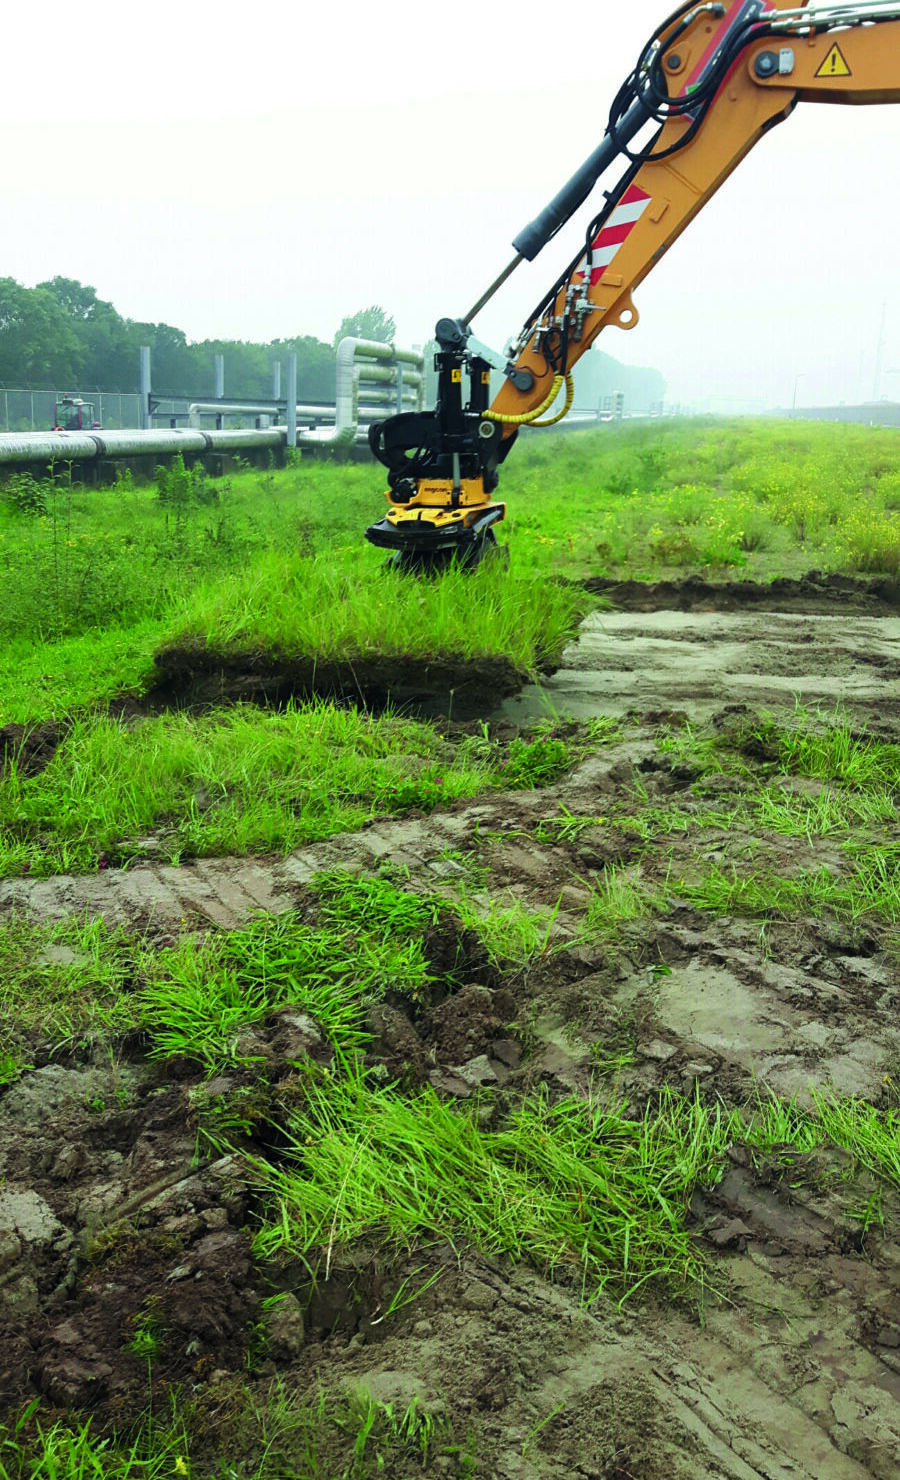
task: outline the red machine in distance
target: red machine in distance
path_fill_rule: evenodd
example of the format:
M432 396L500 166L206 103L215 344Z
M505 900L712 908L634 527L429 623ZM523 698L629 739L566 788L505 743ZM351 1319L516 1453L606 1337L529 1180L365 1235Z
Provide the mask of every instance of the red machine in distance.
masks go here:
M66 395L56 403L56 418L53 431L70 431L99 430L101 424L95 417L94 403L85 401L80 398Z

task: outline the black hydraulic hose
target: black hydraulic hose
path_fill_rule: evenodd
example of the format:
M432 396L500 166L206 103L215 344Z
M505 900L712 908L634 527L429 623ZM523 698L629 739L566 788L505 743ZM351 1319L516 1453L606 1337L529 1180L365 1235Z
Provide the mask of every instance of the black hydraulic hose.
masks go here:
M637 66L613 102L608 127L608 133L620 143L621 153L634 162L645 163L652 160L664 160L686 148L694 139L702 126L725 77L743 50L754 40L774 34L764 18L749 12L741 24L725 38L722 49L701 81L684 97L670 98L662 69L665 56L675 44L679 29L658 51L650 62L650 54L661 33L656 34L642 54ZM652 143L647 150L634 153L627 148L629 140L623 136L629 98L637 93L639 86L641 100L652 118L662 125L674 118L689 117L692 123L681 138L664 150L654 153ZM747 11L752 10L748 0Z
M588 227L585 250L589 261L593 240L639 171L647 161L664 160L688 148L702 128L725 77L738 57L751 42L774 33L764 18L750 14L724 40L722 48L700 82L684 97L670 97L663 68L664 60L686 28L695 7L693 3L680 7L656 32L643 50L636 67L613 100L606 132L600 145L538 217L515 238L513 245L520 256L532 261L589 195L600 176L618 156L625 156L631 166L614 190L608 192L605 206ZM582 259L581 251L545 296L525 324L528 329L554 301ZM654 151L666 123L681 116L691 121L680 138L664 150ZM644 149L632 152L628 146L647 122L655 122L659 129ZM568 333L559 336L565 370ZM659 45L659 37L674 27L664 46ZM550 369L557 356L545 349ZM725 14L725 5L718 6L717 13Z

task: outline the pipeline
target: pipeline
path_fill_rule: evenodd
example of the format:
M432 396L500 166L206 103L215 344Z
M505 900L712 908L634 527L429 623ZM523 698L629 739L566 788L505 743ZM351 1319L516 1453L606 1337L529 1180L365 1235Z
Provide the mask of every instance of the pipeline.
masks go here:
M111 459L142 456L200 455L206 452L232 452L257 448L281 449L285 446L286 432L282 427L263 430L228 430L208 432L190 429L178 429L143 431L130 430L101 432L8 433L0 435L0 465L34 463L46 466L52 463L90 462L105 458Z
M171 457L180 453L200 456L209 452L237 452L255 449L283 450L287 442L287 429L281 425L258 429L203 430L199 424L202 415L252 414L261 416L275 413L273 405L239 406L196 402L190 406L191 426L183 429L169 429L0 434L0 466L11 465L95 462L99 460L147 456ZM384 417L386 408L397 406L398 390L403 409L423 410L425 390L424 361L422 354L379 342L347 338L337 346L336 407L297 405L299 419L325 423L297 433L297 447L321 450L353 447L359 440L367 444L367 424Z
M340 342L337 352L335 423L331 428L318 427L310 431L298 432L297 446L320 449L352 446L358 439L360 422L379 418L365 413L368 408L360 406L361 381L396 384L400 373L411 381L415 378L416 400L413 410L424 410L424 358L419 352L399 349L391 344L346 337ZM367 397L382 418L384 403L373 395ZM378 363L387 360L392 364Z

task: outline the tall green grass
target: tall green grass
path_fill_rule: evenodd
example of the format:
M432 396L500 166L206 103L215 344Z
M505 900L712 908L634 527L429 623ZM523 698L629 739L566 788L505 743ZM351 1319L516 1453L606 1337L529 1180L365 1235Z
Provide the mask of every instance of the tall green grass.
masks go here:
M447 745L432 727L388 715L377 718L317 701L272 712L240 707L197 719L180 712L132 724L103 715L75 721L47 768L35 777L19 774L15 764L0 784L0 874L83 872L146 856L148 843L153 856L176 862L186 857L236 853L290 852L297 845L355 828L371 817L477 794L491 774L474 750Z
M272 1171L273 1214L256 1239L257 1252L268 1258L285 1249L330 1251L360 1238L382 1237L400 1245L436 1237L529 1261L551 1274L575 1280L592 1300L611 1282L632 1293L649 1279L667 1280L683 1287L702 1276L702 1257L685 1224L685 1208L696 1185L715 1179L726 1142L726 1119L695 1104L666 1096L656 1112L637 1122L619 1111L570 1099L554 1105L538 1097L513 1110L503 1130L480 1130L476 1111L443 1102L430 1090L406 1099L352 1079L340 1084L309 1087L307 1108L294 1116L291 1126L296 1167Z
M242 571L208 581L184 599L169 636L174 645L199 638L207 647L302 655L323 661L358 661L380 656L430 657L452 655L474 658L502 655L522 671L535 674L545 665L555 665L590 603L575 587L518 578L489 562L473 574L454 569L432 580L416 581L392 571L373 571L367 552L354 550L312 556L273 550Z
M428 1090L408 1099L353 1079L338 1083L309 1083L306 1106L291 1119L294 1164L272 1169L268 1185L272 1202L256 1241L257 1253L269 1258L286 1250L320 1252L328 1269L337 1250L360 1239L380 1239L402 1247L435 1238L528 1262L577 1286L590 1301L609 1286L625 1297L651 1281L696 1294L710 1274L705 1251L691 1229L688 1208L694 1190L715 1185L723 1174L727 1148L738 1141L767 1154L789 1143L802 1153L821 1147L847 1150L858 1168L893 1186L900 1185L897 1112L815 1091L809 1111L771 1099L747 1110L730 1111L664 1090L642 1118L629 1117L625 1108L572 1098L552 1104L540 1095L515 1107L498 1131L483 1130L476 1107L453 1105Z

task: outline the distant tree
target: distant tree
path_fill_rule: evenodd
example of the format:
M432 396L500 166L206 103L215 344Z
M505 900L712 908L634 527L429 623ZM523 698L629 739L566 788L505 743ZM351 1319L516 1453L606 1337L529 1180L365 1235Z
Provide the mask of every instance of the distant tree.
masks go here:
M267 345L244 341L207 340L190 345L196 371L194 390L200 392L207 384L212 390L215 355L222 354L225 359L225 390L227 398L254 401L270 401L272 380L271 363L279 357L272 353Z
M56 300L68 317L77 320L88 320L96 317L101 309L109 309L111 305L99 300L93 287L81 284L79 281L56 275L53 279L42 282L37 287L50 293Z
M335 348L311 336L298 336L292 339L276 340L269 347L273 358L284 360L287 354L296 353L298 357L298 395L301 400L326 402L334 400L335 390ZM282 392L286 388L283 379Z
M110 303L99 298L94 288L63 276L57 276L37 286L52 296L69 320L81 347L81 361L79 377L82 387L95 387L129 389L137 380L137 365L126 322Z
M0 381L8 385L22 384L59 386L75 382L83 360L80 344L68 318L52 294L42 288L28 289L11 278L0 278Z
M147 324L129 323L129 330L136 349L143 345L149 344L151 351L152 380L154 393L184 396L197 394L194 350L188 344L184 331L166 324Z
M393 342L396 334L396 324L393 317L386 314L380 306L372 305L344 318L334 337L333 344L335 349L344 337L353 337L387 343Z
M94 389L134 391L138 388L140 346L150 346L153 386L156 394L205 399L213 394L214 355L222 353L226 361L226 392L231 399L267 400L271 397L272 363L294 352L298 358L298 393L301 400L330 402L335 391L335 348L342 337L352 336L390 342L395 334L395 321L376 304L344 319L332 345L306 334L264 343L212 339L190 344L183 331L173 326L125 319L90 286L59 274L30 290L10 278L0 278L0 382L52 386L58 389Z

